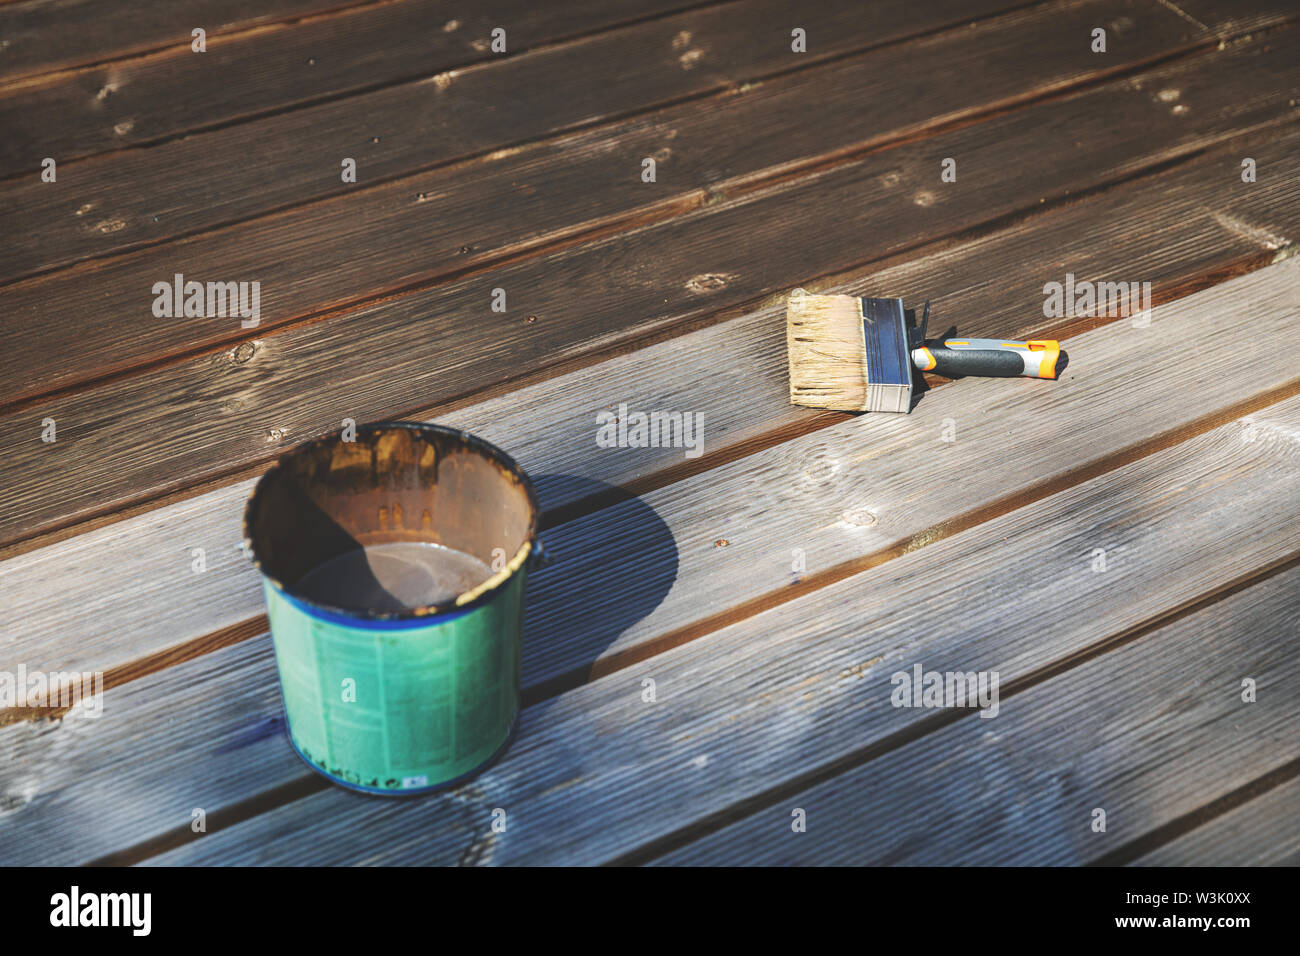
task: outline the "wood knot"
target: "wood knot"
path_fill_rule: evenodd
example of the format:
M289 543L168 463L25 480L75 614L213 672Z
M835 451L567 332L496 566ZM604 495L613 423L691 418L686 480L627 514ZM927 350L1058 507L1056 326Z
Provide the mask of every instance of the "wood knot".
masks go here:
M1116 36L1123 37L1127 36L1132 33L1135 26L1135 21L1131 18L1127 16L1119 16L1111 21L1109 25L1112 31Z
M854 509L843 513L841 517L842 521L847 524L856 527L867 527L876 524L876 516L866 509Z
M255 343L251 341L240 343L230 354L232 363L238 365L245 364L253 358L256 352L256 347Z
M722 274L701 274L693 277L686 284L687 289L695 293L705 293L714 291L724 288L728 283L730 276Z

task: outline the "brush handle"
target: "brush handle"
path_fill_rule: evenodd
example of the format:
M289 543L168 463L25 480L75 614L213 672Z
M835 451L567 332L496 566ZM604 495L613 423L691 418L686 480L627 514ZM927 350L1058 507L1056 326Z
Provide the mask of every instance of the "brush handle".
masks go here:
M949 339L927 341L924 347L912 350L912 359L915 366L922 371L932 371L948 377L966 376L1055 378L1060 351L1059 344L1053 340L1033 340L1025 342L1015 342L996 339Z

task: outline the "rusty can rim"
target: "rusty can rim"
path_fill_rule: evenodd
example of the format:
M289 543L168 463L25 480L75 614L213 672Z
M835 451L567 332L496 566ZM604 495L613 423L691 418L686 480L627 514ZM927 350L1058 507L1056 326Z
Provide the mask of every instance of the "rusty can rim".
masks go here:
M386 430L399 429L448 437L486 453L504 467L524 490L530 510L528 530L522 545L500 570L474 588L459 595L453 600L396 611L379 611L334 605L300 595L268 572L263 566L250 530L251 521L262 490L290 458L340 438L342 429L302 442L282 452L271 466L259 478L245 504L241 528L245 553L264 580L291 601L307 610L356 621L363 625L367 622L407 622L411 625L432 625L438 622L432 619L458 616L487 602L527 561L536 546L540 511L535 489L529 476L511 456L494 444L472 433L448 426L423 422L385 420L356 426L357 436Z

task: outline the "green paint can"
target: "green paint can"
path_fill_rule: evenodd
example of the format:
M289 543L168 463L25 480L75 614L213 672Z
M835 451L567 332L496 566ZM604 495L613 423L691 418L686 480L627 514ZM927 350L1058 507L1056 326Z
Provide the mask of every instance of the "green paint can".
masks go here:
M245 545L261 572L290 740L306 764L340 785L369 793L405 795L433 791L475 774L505 750L518 715L524 579L536 544L538 509L532 483L511 458L484 440L448 427L398 422L374 424L309 442L287 453L259 480L244 513Z

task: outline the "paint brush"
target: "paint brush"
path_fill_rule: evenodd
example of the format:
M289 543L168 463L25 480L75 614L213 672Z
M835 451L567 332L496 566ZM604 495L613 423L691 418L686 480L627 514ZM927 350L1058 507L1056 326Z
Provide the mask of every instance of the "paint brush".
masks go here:
M1055 340L1008 341L991 339L949 337L927 340L929 301L920 326L908 326L901 298L861 298L845 295L815 295L795 288L787 302L787 334L791 402L809 407L856 411L910 412L913 386L913 368L952 377L967 376L1055 378L1066 360Z

